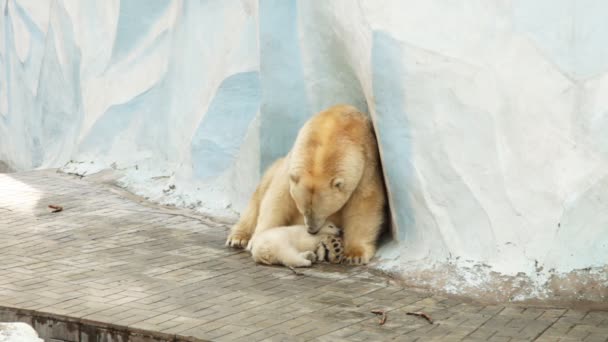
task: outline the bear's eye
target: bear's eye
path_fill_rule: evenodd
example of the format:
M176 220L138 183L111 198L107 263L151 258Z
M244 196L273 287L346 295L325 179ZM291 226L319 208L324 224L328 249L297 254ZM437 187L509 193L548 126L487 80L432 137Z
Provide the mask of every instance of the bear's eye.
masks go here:
M343 189L344 185L344 180L341 178L334 178L332 181L332 187L336 188L337 189Z
M297 184L299 180L299 176L294 174L290 174L290 177L291 181Z

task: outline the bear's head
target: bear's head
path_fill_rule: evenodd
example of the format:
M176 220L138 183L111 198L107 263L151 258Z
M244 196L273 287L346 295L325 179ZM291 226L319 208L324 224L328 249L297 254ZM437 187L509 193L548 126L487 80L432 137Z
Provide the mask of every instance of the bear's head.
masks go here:
M364 169L364 160L362 154L356 153L345 153L334 159L330 163L326 162L313 168L291 168L289 173L290 183L289 190L299 212L304 216L304 220L310 234L316 234L324 225L328 217L342 209L358 186Z

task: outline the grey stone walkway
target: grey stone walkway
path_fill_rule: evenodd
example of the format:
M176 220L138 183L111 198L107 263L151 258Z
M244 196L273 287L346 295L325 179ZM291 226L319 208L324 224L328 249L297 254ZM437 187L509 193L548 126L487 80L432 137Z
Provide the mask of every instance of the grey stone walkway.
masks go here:
M299 276L284 268L256 266L245 252L224 248L227 227L132 200L105 186L49 170L14 174L0 174L0 306L20 308L208 340L227 341L285 340L362 341L432 341L484 340L495 341L608 341L608 313L555 309L477 304L423 293L389 284L388 280L363 268L323 265L301 271L304 275ZM383 327L378 324L378 317L369 312L374 309L386 309L389 317ZM433 325L418 317L405 314L411 311L425 311L436 321ZM66 208L62 213L49 213L48 204L59 204Z

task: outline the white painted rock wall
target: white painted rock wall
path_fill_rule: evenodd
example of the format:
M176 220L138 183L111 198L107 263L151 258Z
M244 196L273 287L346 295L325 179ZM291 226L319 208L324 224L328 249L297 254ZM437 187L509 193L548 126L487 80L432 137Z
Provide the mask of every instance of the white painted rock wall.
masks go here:
M486 293L500 299L539 296L602 300L607 296L608 224L608 37L608 3L599 0L477 1L352 0L314 1L266 0L179 1L117 0L8 0L2 4L0 59L0 160L15 170L64 166L66 171L90 174L111 167L124 172L123 185L158 202L188 206L216 215L234 218L246 203L266 165L288 151L300 126L310 115L336 102L352 103L373 116L379 138L391 203L395 240L381 249L377 266L399 272L408 280L453 292L473 294Z

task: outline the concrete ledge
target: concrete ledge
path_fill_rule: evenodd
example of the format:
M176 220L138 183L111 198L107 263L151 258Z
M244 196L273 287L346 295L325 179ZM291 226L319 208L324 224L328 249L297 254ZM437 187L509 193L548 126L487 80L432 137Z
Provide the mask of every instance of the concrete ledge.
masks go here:
M132 328L125 326L90 320L76 318L33 310L29 310L4 306L0 306L0 322L22 322L31 325L44 341L60 342L118 341L123 342L131 341L136 342L201 342L208 341L190 337Z

